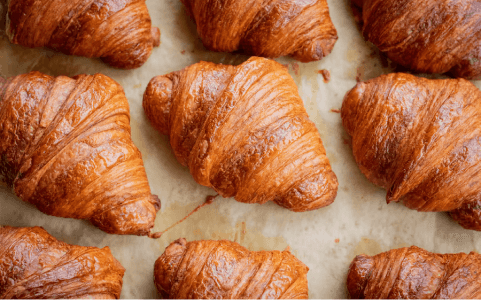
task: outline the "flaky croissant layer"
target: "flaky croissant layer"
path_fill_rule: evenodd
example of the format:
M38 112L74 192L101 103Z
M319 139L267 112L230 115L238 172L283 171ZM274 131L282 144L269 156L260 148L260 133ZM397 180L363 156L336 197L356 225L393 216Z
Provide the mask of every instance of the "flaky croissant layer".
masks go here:
M347 287L351 298L356 299L460 299L479 299L481 295L481 255L473 252L469 254L462 253L454 254L438 254L429 252L415 246L391 250L374 256L358 255L351 263L347 279Z
M181 0L189 13L196 23L198 32L205 46L212 51L232 52L240 50L248 54L272 58L289 55L300 61L305 62L320 60L331 52L338 38L336 30L330 18L328 5L326 0L297 0L281 1L259 0Z
M160 208L160 200L151 194L140 152L132 142L130 134L130 118L128 102L120 85L108 77L100 74L91 76L81 75L72 78L61 76L55 78L38 72L32 72L11 78L4 82L0 94L0 171L1 179L12 188L18 197L35 205L40 211L53 216L91 220L94 225L109 233L147 235L154 224L156 213Z
M309 120L293 79L282 65L272 60L255 57L238 66L220 65L204 62L195 64L180 71L152 78L144 95L143 105L147 116L155 128L170 137L170 142L178 161L189 168L195 180L200 184L211 187L224 197L234 197L238 201L246 203L262 203L272 201L293 211L303 211L316 209L331 204L337 193L338 181L331 168L318 132L313 122Z
M456 77L477 78L481 77L481 2L477 0L398 0L394 1L376 0L353 0L353 3L362 8L363 24L363 34L365 38L374 44L392 60L413 70L424 73L450 73Z
M152 28L149 13L145 4L145 0L66 0L8 0L8 7L6 32L11 42L17 44L29 47L47 47L68 54L89 57L99 57L114 67L126 69L138 68L146 62L152 51L153 47L160 45L160 32L158 28Z
M224 240L218 241L207 240L188 242L182 238L170 244L166 249L163 255L156 261L154 271L154 279L158 290L164 298L183 299L238 299L242 298L259 299L304 299L308 298L307 266L297 259L288 251L250 251L236 243Z
M407 207L421 211L451 211L451 215L465 228L481 230L481 92L469 81L462 79L430 80L403 73L386 75L361 83L347 93L342 106L341 115L344 127L352 138L352 147L355 159L361 170L371 182L381 186L387 190L387 202L402 201Z
M22 228L16 228L8 227L0 227L0 299L36 299L63 298L114 299L120 297L125 269L112 255L108 247L101 249L93 247L85 247L70 245L57 240L40 227Z

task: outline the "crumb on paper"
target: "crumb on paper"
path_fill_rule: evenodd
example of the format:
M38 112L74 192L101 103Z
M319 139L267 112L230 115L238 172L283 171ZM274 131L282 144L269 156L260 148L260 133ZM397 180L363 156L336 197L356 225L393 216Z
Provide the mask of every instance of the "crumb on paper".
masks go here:
M293 66L293 70L295 74L295 75L299 75L299 64L297 63L293 63L292 66Z
M338 109L331 109L330 111L334 113L340 113L342 112Z
M137 88L141 88L142 84L141 85L140 83L135 85L132 87Z
M345 138L343 138L343 144L349 145L349 140Z
M338 237L336 240L335 238L335 242L336 244L340 242L340 239Z
M289 69L289 64L281 64L287 69Z
M328 83L330 81L331 77L330 71L325 69L321 69L323 70L320 70L317 72L323 76L324 83Z
M184 55L186 52L186 50L182 50L181 53L182 54Z

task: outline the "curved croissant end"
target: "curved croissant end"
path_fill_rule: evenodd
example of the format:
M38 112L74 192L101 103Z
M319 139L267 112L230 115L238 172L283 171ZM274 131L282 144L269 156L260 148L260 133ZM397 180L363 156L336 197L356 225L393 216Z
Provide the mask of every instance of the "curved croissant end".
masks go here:
M109 233L124 234L147 235L154 224L155 216L160 207L160 200L151 194L140 153L131 140L129 123L130 119L128 102L121 86L108 77L100 74L92 76L82 75L72 78L62 76L54 78L37 72L12 77L4 84L0 97L0 175L7 184L12 187L18 197L35 205L41 211L52 216L90 220L94 225Z
M302 62L307 62L320 60L331 52L338 37L337 32L330 18L327 0L309 0L305 1L293 0L262 1L256 0L239 1L215 0L181 0L197 25L197 30L205 46L212 51L233 52L239 50L251 55L268 57L272 58L289 55Z
M43 228L38 227L24 228L0 227L0 299L35 299L42 298L47 299L51 298L62 299L70 298L109 299L115 299L120 297L125 269L112 255L108 247L101 249L93 247L84 247L66 244L57 240L46 232Z
M449 73L456 77L477 78L481 77L481 3L477 0L429 0L423 1L411 0L386 1L382 0L353 0L353 3L362 8L363 20L363 34L367 40L373 43L393 61L413 70L424 73Z
M188 242L182 238L170 244L166 249L163 255L156 261L154 269L154 280L158 290L164 298L179 299L238 299L242 298L251 299L308 299L308 290L307 273L309 268L296 258L288 251L250 251L236 243L224 240L218 241L207 240Z
M421 211L453 211L452 215L466 228L480 230L480 206L476 204L481 198L481 92L471 83L464 79L430 80L406 74L399 73L386 75L359 84L346 95L343 103L341 115L345 129L352 137L352 146L355 159L361 170L370 181L387 189L387 202L402 200L407 207Z
M283 66L274 61L261 58L252 58L237 67L203 62L190 66L183 70L152 79L145 92L143 106L154 127L164 134L169 134L172 147L179 162L189 168L195 180L202 185L210 187L224 197L234 197L238 201L246 203L264 203L271 200L282 206L294 211L303 211L316 209L331 204L337 193L337 179L331 168L316 127L309 119L292 78Z
M123 0L119 1L103 0L40 0L36 1L26 0L9 0L7 18L7 35L12 43L28 47L47 47L71 55L90 57L99 57L111 66L124 69L131 69L140 67L146 62L150 55L154 46L160 46L160 32L158 28L152 28L149 14L144 0Z
M356 299L462 299L476 299L481 297L481 273L479 269L481 265L481 257L478 253L438 254L429 252L414 246L392 250L373 256L361 255L357 256L350 265L347 281L347 287L351 298Z

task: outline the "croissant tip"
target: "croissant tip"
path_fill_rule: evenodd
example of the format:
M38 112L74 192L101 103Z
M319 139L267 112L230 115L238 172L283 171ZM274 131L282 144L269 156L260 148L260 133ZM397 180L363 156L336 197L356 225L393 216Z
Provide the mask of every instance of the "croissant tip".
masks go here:
M164 232L158 232L154 233L150 232L146 235L150 238L153 239L157 239L161 237L162 236Z
M152 194L152 198L154 199L154 204L153 204L157 212L158 211L161 209L161 201L157 195Z

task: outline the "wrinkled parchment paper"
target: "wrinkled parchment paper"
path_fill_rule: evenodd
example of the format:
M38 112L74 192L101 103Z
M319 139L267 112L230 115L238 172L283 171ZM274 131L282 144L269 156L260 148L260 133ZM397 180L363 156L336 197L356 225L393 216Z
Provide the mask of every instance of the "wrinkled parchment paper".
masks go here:
M333 205L312 212L294 213L271 203L263 205L251 205L239 203L232 199L217 198L213 204L204 208L157 240L141 237L108 235L85 221L53 217L42 214L31 205L21 201L7 188L0 188L0 224L15 226L42 226L51 234L63 241L84 246L110 247L114 255L126 269L122 298L159 298L153 282L153 265L168 244L182 236L188 240L207 239L227 239L235 241L252 250L284 250L288 245L295 255L308 266L309 294L311 298L348 298L345 284L348 267L355 255L363 253L372 255L392 248L415 245L437 252L467 252L481 249L481 233L465 230L443 213L421 213L407 209L401 204L385 204L386 192L367 181L356 166L350 149L346 142L347 135L341 125L340 114L330 110L340 109L344 94L356 84L356 77L365 80L391 71L395 68L378 54L375 48L364 41L353 18L349 0L328 0L333 21L338 30L339 39L332 53L321 61L306 64L298 63L289 58L279 58L279 62L289 65L289 70L296 82L309 114L319 130L330 161L340 183L338 195ZM211 190L201 186L193 180L188 170L176 161L167 139L152 128L145 116L141 104L143 92L152 77L178 70L202 60L228 64L238 64L246 60L247 56L206 51L197 35L195 25L186 14L179 0L146 0L154 24L162 29L161 46L155 49L147 63L139 69L129 71L113 69L99 60L68 56L45 49L30 49L10 44L4 35L0 41L0 75L8 77L35 70L52 75L74 75L82 73L104 73L123 85L130 104L133 140L142 153L152 191L159 196L162 202L154 230L161 231L182 218L204 201L206 196L216 194ZM330 70L332 78L329 83L324 83L322 75L317 73L322 69Z

